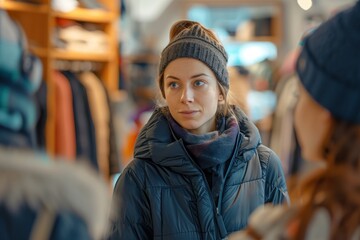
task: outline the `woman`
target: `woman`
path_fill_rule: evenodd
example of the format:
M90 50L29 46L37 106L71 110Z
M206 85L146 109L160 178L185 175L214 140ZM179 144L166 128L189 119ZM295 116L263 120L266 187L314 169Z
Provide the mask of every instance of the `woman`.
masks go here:
M360 73L359 69L360 51L358 46L360 39L360 1L352 7L338 14L323 24L305 39L303 48L297 62L297 72L300 80L299 89L299 98L295 113L295 128L302 150L302 155L305 159L321 163L319 168L305 178L299 188L295 191L297 198L297 204L290 208L268 206L258 210L251 216L248 229L232 235L230 240L244 239L360 239L360 107Z
M162 52L159 67L159 86L166 105L155 110L152 116L139 134L135 148L134 158L121 175L114 189L114 206L118 215L113 224L110 239L223 239L230 233L246 227L249 214L257 207L266 203L280 204L288 199L284 176L278 157L270 150L262 145L258 131L239 108L228 106L226 99L229 86L228 75L226 68L227 55L223 47L213 33L198 23L184 20L175 23L170 30L170 42Z

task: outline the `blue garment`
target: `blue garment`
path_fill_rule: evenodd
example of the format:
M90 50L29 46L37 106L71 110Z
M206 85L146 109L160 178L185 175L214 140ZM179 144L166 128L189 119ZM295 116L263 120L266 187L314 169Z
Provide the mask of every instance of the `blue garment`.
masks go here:
M38 88L42 80L43 68L40 59L28 51L27 40L24 32L20 25L11 18L6 11L0 9L0 82L1 82L27 93L34 93Z
M26 148L24 149L31 148L36 148L36 146L35 133L33 133L33 131L26 132L28 131L22 131L16 132L3 127L4 126L0 125L0 145L4 146L22 148Z
M27 46L27 39L20 25L11 18L6 11L0 9L0 132L3 134L8 132L9 136L5 135L0 135L0 143L5 145L16 146L36 147L35 125L38 117L33 97L34 92L38 89L42 79L43 70L41 60L29 52ZM28 136L28 140L23 138Z
M0 124L1 125L10 129L14 131L18 131L23 129L26 130L31 130L35 128L37 120L37 110L34 101L33 96L22 93L19 89L10 87L0 82L0 110L4 115L7 113L8 117L10 113L16 113L20 115L21 121L15 129L13 129L14 122L9 118L10 122L5 121L1 121Z
M109 239L221 239L233 232L244 228L247 224L248 217L257 207L267 203L279 204L288 201L286 183L280 161L274 152L261 144L259 132L255 127L240 110L236 109L236 117L239 123L239 132L232 157L229 160L229 165L224 177L224 182L219 189L218 202L214 199L204 173L187 151L182 139L176 139L172 132L168 120L158 108L139 134L135 147L134 159L125 169L119 178L114 190L114 206L118 216L113 221Z

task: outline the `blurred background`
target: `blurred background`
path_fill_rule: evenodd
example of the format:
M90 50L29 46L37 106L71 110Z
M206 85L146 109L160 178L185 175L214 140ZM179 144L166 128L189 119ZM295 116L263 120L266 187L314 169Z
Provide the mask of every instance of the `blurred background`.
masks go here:
M296 101L297 90L294 69L299 43L304 33L316 27L335 13L353 4L354 0L144 0L0 0L0 100L0 137L3 145L27 147L69 160L86 159L108 180L117 175L132 158L134 143L139 131L150 115L157 103L158 91L156 80L160 53L168 42L168 32L173 22L184 18L198 21L215 32L223 43L229 56L230 90L229 100L242 108L259 128L264 144L269 146L280 156L286 175L297 171L300 165L299 148L293 131L292 114ZM20 93L26 96L24 101L15 100ZM26 139L21 142L16 136L25 134ZM10 135L17 139L10 143Z

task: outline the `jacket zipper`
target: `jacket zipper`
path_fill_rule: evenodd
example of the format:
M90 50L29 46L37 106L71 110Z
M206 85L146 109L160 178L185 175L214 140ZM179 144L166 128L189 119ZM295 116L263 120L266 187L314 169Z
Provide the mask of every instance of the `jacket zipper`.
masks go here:
M198 169L202 176L202 178L205 183L206 188L211 200L212 208L213 206L213 211L215 214L216 225L219 235L220 233L221 240L226 240L227 238L227 231L223 221L223 219L220 213L221 209L222 193L224 182L221 188L218 199L218 205L216 208L214 200L212 196L210 187L207 181L204 173L200 167L199 167L188 153L181 139L179 139L180 144L182 147L187 156L192 162L194 166ZM226 178L233 163L233 160L235 156L235 154L233 154L230 164L225 175L225 179ZM235 151L237 149L239 144L237 139L236 141L237 143L235 147ZM238 138L239 134L237 137Z

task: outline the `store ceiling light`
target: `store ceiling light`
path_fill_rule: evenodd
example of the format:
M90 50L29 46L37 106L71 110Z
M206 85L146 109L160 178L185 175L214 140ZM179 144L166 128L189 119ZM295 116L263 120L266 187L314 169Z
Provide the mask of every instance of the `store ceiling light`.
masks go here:
M305 10L305 11L310 9L311 8L313 3L312 4L312 0L297 0L298 5L304 10Z

